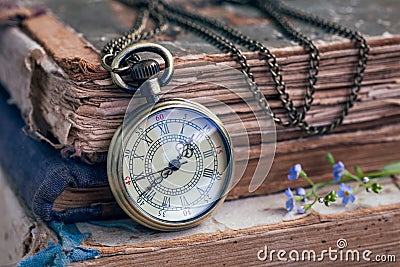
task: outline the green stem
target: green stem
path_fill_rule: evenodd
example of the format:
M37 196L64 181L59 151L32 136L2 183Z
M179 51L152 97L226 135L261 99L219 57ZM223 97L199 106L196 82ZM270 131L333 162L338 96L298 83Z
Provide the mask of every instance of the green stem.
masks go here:
M309 197L312 195L314 198L313 202L307 205L308 209L312 207L317 201L320 196L318 195L316 191L326 186L331 185L338 184L333 181L329 181L317 183L315 183L306 175L302 176L302 178L303 178L312 186L311 191L307 192L306 196L304 197ZM379 172L365 173L364 176L371 178L376 178L373 180L377 180L377 177L384 177L393 175L400 174L400 170L396 170L398 171L383 171ZM355 180L356 181L361 182L363 177L359 177L353 174L346 170L341 179L341 182L350 182ZM360 186L367 187L367 185L361 184L360 185Z
M322 182L315 184L315 189L319 189L324 187L328 185L332 185L337 184L336 182L332 181L325 181L327 182ZM341 182L350 182L354 180L354 175L346 177L344 177L342 175Z
M311 191L306 194L306 197L308 197L312 195L314 198L313 202L308 205L309 208L311 208L317 201L320 196L316 193L317 190L326 186L331 185L338 184L333 181L320 182L320 183L315 184L312 180L307 177L303 177L312 185L312 187ZM342 177L341 181L343 182L347 182L354 181L356 176L352 175L351 173L347 172L348 173L347 177ZM356 179L357 181L360 179Z
M349 178L351 179L347 181L355 180L360 182L362 181L362 177L357 177L359 176L354 175L348 171L346 169L345 172L343 175L341 180L344 182L345 179L342 178Z
M366 173L365 176L368 177L372 178L373 177L384 177L394 175L398 175L400 174L400 170L396 170L394 171L384 171L378 172Z
M312 186L314 187L315 185L315 183L307 176L302 177Z
M308 210L309 209L317 202L318 198L319 197L315 197L312 203L305 205L305 210Z

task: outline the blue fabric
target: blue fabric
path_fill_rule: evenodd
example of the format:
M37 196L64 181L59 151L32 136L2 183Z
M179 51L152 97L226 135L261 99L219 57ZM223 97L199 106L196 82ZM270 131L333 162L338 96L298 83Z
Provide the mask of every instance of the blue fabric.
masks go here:
M18 267L23 267L42 266L51 266L51 264L55 262L54 261L56 256L57 255L61 253L61 245L59 244L57 245L52 242L49 242L49 247L44 250L37 253L33 256L25 259L21 261L18 265Z
M57 235L60 243L56 244L49 242L49 247L44 250L39 252L32 256L26 258L19 263L17 267L44 266L55 266L59 267L66 266L71 262L82 261L95 258L96 256L100 255L100 252L94 249L86 248L80 246L82 242L86 240L91 235L87 234L81 234L74 224L65 224L61 222L51 222L49 225Z
M84 188L108 185L106 170L105 164L94 165L90 165L61 157L60 153L47 144L39 141L27 135L23 131L25 124L15 106L11 106L7 104L8 95L3 88L0 88L0 163L4 170L8 172L12 186L24 199L38 217L47 222L54 220L63 221L68 223L91 220L97 220L102 218L102 207L99 205L93 205L88 207L70 208L63 212L53 211L53 204L56 199L68 186L76 188Z

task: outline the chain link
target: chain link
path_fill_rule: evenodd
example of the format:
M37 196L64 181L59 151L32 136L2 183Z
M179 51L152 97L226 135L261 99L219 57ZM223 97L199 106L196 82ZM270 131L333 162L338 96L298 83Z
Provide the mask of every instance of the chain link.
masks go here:
M315 135L328 133L341 124L343 120L358 97L368 57L369 48L363 36L359 33L337 24L288 6L280 2L255 0L251 1L244 1L232 0L237 4L244 4L256 7L273 20L286 35L305 49L309 55L308 83L305 90L305 95L301 112L298 111L286 90L286 85L283 80L282 73L276 58L267 47L227 25L217 20L195 14L179 8L171 6L161 0L118 0L131 7L141 7L142 11L134 27L122 36L111 41L103 50L103 55L115 55L130 43L149 38L166 29L167 25L166 21L174 22L185 28L198 34L223 52L231 54L239 65L241 72L245 75L249 90L253 95L259 106L281 126L287 127L296 125L309 134ZM320 58L319 51L310 38L293 28L288 18L300 20L318 27L327 32L339 35L348 38L353 41L358 49L358 60L349 97L344 106L341 113L330 125L318 126L309 125L305 118L312 105L319 68ZM259 56L266 62L270 74L274 83L274 87L287 114L287 121L277 117L271 110L264 95L257 85L246 58L234 43L245 47L251 51L258 52ZM148 32L143 32L146 21L146 11L156 23L156 27Z

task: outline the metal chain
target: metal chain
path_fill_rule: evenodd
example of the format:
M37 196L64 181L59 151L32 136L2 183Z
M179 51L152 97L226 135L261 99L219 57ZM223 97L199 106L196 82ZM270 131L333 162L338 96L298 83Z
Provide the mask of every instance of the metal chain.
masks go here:
M145 30L146 24L149 18L149 11L144 9L140 9L138 13L138 17L136 19L134 26L129 30L124 33L120 36L113 39L105 45L102 51L102 56L110 54L116 56L123 48L141 38L138 36Z
M358 57L355 74L354 74L349 97L342 110L341 115L334 120L330 125L317 127L311 126L305 121L303 123L302 128L311 133L322 134L329 132L341 124L348 113L350 108L353 107L354 103L357 99L361 86L368 59L369 47L364 37L358 32L357 32L338 24L319 17L288 6L280 2L277 5L280 11L288 16L311 24L324 30L329 33L333 33L351 40L355 43L358 48Z
M256 1L255 5L258 7L270 17L274 20L274 21L289 38L296 42L301 46L308 52L309 56L308 83L305 90L305 95L303 108L302 112L294 123L295 124L304 122L306 114L311 107L313 100L313 96L316 90L315 85L317 81L318 70L320 61L319 50L314 44L311 39L295 29L285 17L281 15L280 8L275 4L275 1L270 1L269 4L260 1Z
M154 8L150 8L150 4L145 7L142 5L147 4L147 0L141 4L138 12L138 16L133 27L129 30L120 36L113 39L105 45L102 51L102 58L101 62L103 67L109 72L117 70L111 70L110 63L117 54L126 47L131 44L139 41L148 39L160 33L165 31L168 27L167 23L162 15L156 13ZM144 31L149 17L153 19L156 25L152 30L148 31ZM130 60L134 62L140 61L138 55L134 54ZM135 6L138 6L138 0Z
M307 112L310 108L313 101L313 95L315 91L315 87L314 86L317 80L319 61L319 51L310 39L294 29L276 10L269 8L268 13L272 13L274 17L291 36L292 38L306 49L309 50L310 58L309 78L308 79L309 84L306 88L306 91L302 113L299 115L288 93L286 93L286 86L283 80L281 71L275 56L271 53L267 47L225 24L222 23L217 20L194 14L183 11L177 8L172 8L168 5L164 5L170 10L177 13L182 16L206 25L218 31L234 42L245 47L251 51L257 51L262 58L266 61L268 67L275 86L275 90L278 92L281 101L289 117L290 121L285 122L281 119L274 116L274 121L280 125L287 126L295 125L303 121ZM254 81L253 75L251 72L243 73Z
M357 98L361 85L368 57L369 48L364 38L358 33L339 25L282 4L275 1L243 1L239 3L256 6L275 21L285 34L305 48L309 55L309 61L308 84L305 91L304 103L301 113L298 112L286 90L281 71L275 56L265 46L225 24L213 19L197 15L167 4L160 0L148 1L118 0L129 6L145 6L151 14L156 14L159 22L163 21L163 17L197 33L223 52L228 53L234 56L242 72L247 78L246 80L250 90L262 109L272 116L276 123L285 127L296 125L308 133L314 135L327 133L340 125ZM288 17L300 20L321 28L326 31L346 37L354 41L359 50L356 70L350 95L339 117L334 120L330 125L322 126L312 126L305 121L305 117L312 104L320 59L318 49L309 38L296 30L282 14ZM251 51L257 51L266 62L277 92L289 119L285 121L275 115L270 109L264 95L258 87L245 56L232 42L244 46ZM131 32L131 42L143 39L140 33ZM115 39L115 47L124 48L129 43ZM216 31L224 36L218 35L212 31Z
M230 39L237 44L246 46L251 51L258 51L260 55L266 62L275 85L275 90L279 92L280 99L290 119L290 121L285 122L275 116L275 114L271 113L276 123L285 126L296 124L297 111L292 102L289 96L286 92L286 86L283 81L283 78L279 66L275 57L269 50L259 42L254 40L238 31L225 24L213 19L187 12L177 8L173 8L166 4L164 4L165 8L170 11L192 21L196 21L206 25L210 28L220 32L224 36ZM263 96L255 83L254 76L250 71L250 67L247 63L246 58L242 55L241 51L234 47L233 44L228 41L224 38L217 38L223 40L232 48L227 51L237 57L243 73L251 80L250 86L252 93L256 96ZM262 106L267 106L262 99L257 99L257 102L262 102ZM211 36L210 41L218 41ZM201 28L196 31L204 31L206 28ZM204 36L207 33L203 33Z

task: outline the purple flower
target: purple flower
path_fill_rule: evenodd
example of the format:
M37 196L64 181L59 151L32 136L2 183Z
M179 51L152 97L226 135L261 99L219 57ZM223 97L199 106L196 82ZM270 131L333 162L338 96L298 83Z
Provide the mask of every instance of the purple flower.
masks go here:
M340 184L340 189L337 194L338 196L338 197L342 198L342 202L345 206L347 205L349 201L354 202L355 201L355 197L353 194L353 192L351 186L347 186L343 183Z
M370 181L368 177L363 177L362 182L365 184L369 183L369 181Z
M297 213L300 214L304 214L305 213L305 209L304 206L299 206L297 209Z
M293 193L289 187L285 192L285 194L288 199L286 202L285 206L286 206L287 211L289 211L289 212L293 210L295 203L294 197Z
M345 171L345 169L344 165L340 160L339 162L333 165L333 171L334 181L335 183L339 182Z
M296 164L296 165L292 167L289 171L288 178L288 180L294 180L298 179L302 170L301 164Z
M306 194L306 192L304 188L300 187L296 189L296 195L301 196L305 196Z
M308 202L308 199L306 197L306 190L304 188L300 187L296 189L296 195L302 197L301 201L302 200L304 202Z

